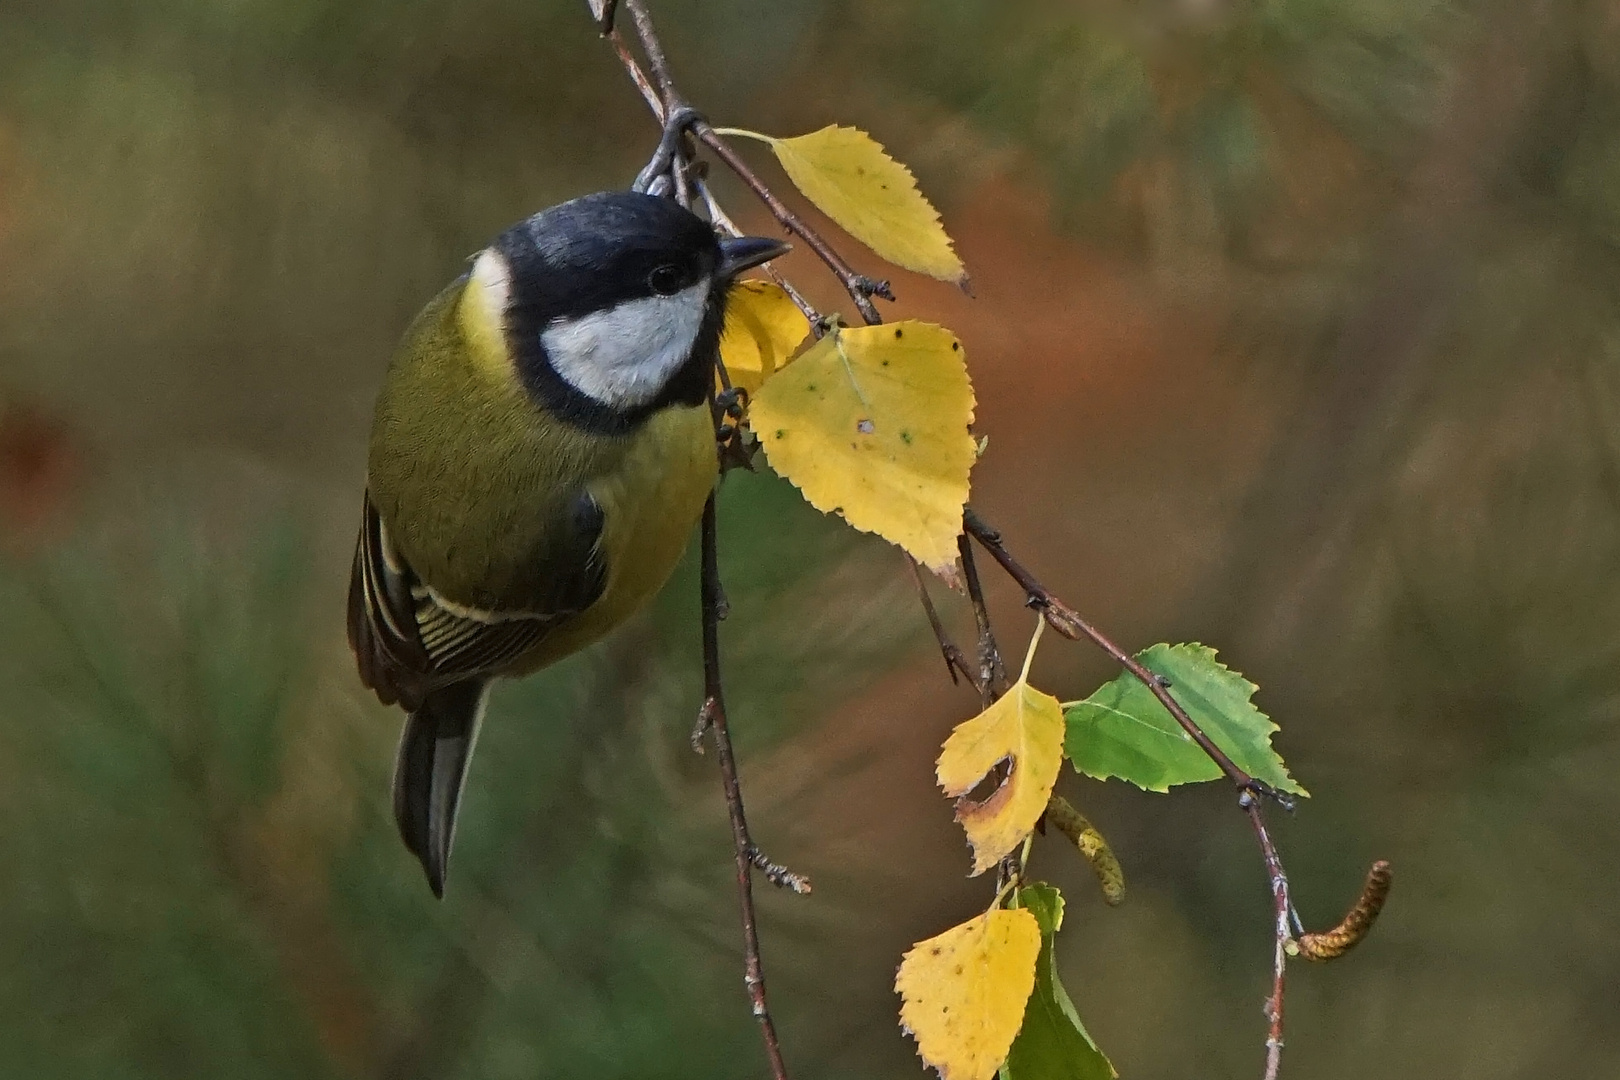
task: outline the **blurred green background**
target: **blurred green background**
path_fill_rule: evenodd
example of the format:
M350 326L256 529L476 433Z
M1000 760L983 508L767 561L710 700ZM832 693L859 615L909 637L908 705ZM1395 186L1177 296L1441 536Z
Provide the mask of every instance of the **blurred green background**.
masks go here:
M1277 827L1307 922L1335 922L1375 856L1394 860L1396 891L1377 933L1347 960L1292 975L1284 1075L1309 1078L1620 1076L1620 941L1612 914L1620 841L1611 795L1620 765L1620 5L1610 0L1078 0L1012 5L990 0L653 0L684 89L718 121L789 135L835 121L865 126L917 169L974 274L978 299L900 275L898 312L948 323L967 342L989 443L974 500L1057 591L1130 645L1202 639L1261 684L1282 753L1315 797ZM574 0L12 0L0 8L0 1017L0 1076L35 1077L756 1077L765 1071L741 987L727 832L713 762L686 749L698 689L694 577L686 567L654 611L590 654L497 694L470 790L448 899L435 904L394 834L385 799L397 718L360 691L342 638L341 613L372 395L409 315L505 224L567 196L628 182L656 136L642 106ZM939 741L976 703L946 680L896 554L819 518L770 477L735 476L726 486L721 547L734 608L724 632L745 781L760 841L818 885L813 898L762 897L772 995L796 1076L917 1076L889 988L901 949L960 920L986 899L930 773ZM1248 829L1218 786L1154 796L1066 776L1060 787L1110 835L1132 882L1125 907L1110 911L1061 842L1038 843L1036 868L1070 893L1060 966L1083 1015L1126 1078L1257 1076L1269 951L1268 896ZM1081 697L1111 673L1098 656L1048 640L1037 677L1062 697ZM1009 652L1019 652L1032 621L999 579L992 598ZM832 306L814 265L795 254L788 267ZM762 227L735 186L721 185L734 214Z

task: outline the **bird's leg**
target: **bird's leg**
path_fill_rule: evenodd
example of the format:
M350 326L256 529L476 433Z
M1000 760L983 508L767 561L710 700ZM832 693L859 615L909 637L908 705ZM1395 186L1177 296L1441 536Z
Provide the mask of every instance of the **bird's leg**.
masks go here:
M669 193L673 184L673 172L677 167L676 158L682 152L681 141L687 130L695 123L702 121L703 117L697 110L685 106L671 110L664 123L664 130L653 156L639 174L632 186L633 191L660 195Z

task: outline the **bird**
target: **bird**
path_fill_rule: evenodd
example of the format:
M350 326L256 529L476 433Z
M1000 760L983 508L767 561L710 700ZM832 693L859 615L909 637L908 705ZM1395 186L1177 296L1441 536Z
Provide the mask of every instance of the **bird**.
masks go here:
M784 254L790 245L768 236L727 237L673 199L632 189L590 194L548 208L500 233L409 325L381 383L369 441L365 495L348 596L347 631L362 683L384 703L406 710L393 773L393 811L405 846L418 858L434 896L443 897L459 807L492 680L531 674L592 644L642 607L661 589L682 555L720 470L711 402L728 288L739 273Z

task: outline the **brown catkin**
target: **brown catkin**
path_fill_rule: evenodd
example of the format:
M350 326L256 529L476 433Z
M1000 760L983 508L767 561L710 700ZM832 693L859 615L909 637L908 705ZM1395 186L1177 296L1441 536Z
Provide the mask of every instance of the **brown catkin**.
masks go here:
M1072 841L1096 874L1105 902L1110 906L1117 906L1124 900L1125 882L1122 867L1103 836L1076 808L1060 795L1052 794L1046 812L1046 821Z
M1313 961L1327 961L1341 956L1364 938L1371 929L1386 901L1392 882L1392 869L1390 863L1381 860L1373 864L1369 871L1360 897L1339 925L1329 931L1319 934L1302 934L1296 941L1298 955Z

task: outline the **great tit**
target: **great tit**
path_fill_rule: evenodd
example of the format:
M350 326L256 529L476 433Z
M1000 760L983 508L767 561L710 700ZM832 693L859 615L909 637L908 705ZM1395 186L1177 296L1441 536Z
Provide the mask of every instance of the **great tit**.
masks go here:
M719 238L709 224L671 199L631 191L590 194L543 211L504 232L414 319L391 363L378 398L369 448L368 481L348 600L347 624L361 679L384 702L407 710L394 772L392 806L404 843L419 858L435 896L442 896L460 799L491 679L535 672L593 643L646 603L663 585L683 552L717 476L717 453L709 400L729 284L739 272L785 253L787 244L767 237Z

